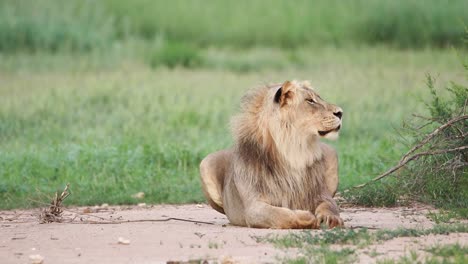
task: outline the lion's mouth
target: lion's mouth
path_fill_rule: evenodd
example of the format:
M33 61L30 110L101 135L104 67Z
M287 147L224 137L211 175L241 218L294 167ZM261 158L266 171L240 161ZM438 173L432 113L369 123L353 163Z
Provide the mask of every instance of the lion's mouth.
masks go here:
M340 124L337 128L331 130L325 131L318 131L318 132L320 136L324 136L331 132L338 132L340 130L341 126Z

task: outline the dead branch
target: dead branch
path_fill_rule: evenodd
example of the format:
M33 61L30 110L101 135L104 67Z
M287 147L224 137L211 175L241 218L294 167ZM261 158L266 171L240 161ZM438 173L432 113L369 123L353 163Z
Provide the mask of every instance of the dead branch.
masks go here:
M437 120L438 119L434 118L423 116L419 114L412 114L412 116L426 120L432 122L436 122Z
M409 156L417 150L424 146L426 144L439 133L445 129L451 126L455 123L468 119L468 115L463 115L452 119L437 128L432 132L425 137L420 143L415 146L403 156L399 163L400 164L406 160Z
M461 151L467 149L468 149L468 145L463 146L449 149L445 149L433 151L421 152L410 156L406 155L400 160L397 166L395 166L388 170L384 173L380 175L366 183L355 186L352 188L361 188L369 184L369 183L377 181L389 175L404 166L409 162L413 160L417 159L423 156L438 155L453 152Z

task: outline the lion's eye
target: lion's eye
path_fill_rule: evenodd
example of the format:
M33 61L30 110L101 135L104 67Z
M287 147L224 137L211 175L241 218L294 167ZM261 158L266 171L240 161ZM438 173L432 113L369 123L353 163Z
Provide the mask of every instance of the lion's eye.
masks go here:
M313 99L306 99L306 100L309 104L313 104L318 103Z

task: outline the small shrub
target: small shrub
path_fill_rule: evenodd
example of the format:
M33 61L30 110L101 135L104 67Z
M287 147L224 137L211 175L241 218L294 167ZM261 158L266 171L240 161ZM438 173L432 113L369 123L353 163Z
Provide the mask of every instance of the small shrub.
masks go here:
M403 131L410 140L409 152L403 156L393 172L395 178L388 178L381 181L368 184L361 189L354 189L344 193L345 197L358 204L371 205L389 205L396 204L398 199L415 200L432 204L439 207L456 210L468 207L468 90L468 86L452 82L446 89L449 95L448 97L441 97L435 88L435 80L428 75L427 86L432 98L426 105L430 116L424 117L416 114L414 119L404 124ZM460 217L466 216L466 212L460 211Z
M399 178L401 184L400 188L414 195L424 202L429 202L442 207L466 208L468 204L468 150L444 152L444 151L468 146L468 119L464 119L449 126L436 135L426 144L420 148L420 152L441 152L441 154L423 156L410 164L407 169ZM414 138L414 144L420 144L424 137L436 129L456 118L468 115L468 87L460 84L452 83L447 88L450 97L443 98L436 92L434 79L428 75L427 84L433 99L426 104L431 117L426 118L417 118L412 125L407 124L406 129L409 135Z

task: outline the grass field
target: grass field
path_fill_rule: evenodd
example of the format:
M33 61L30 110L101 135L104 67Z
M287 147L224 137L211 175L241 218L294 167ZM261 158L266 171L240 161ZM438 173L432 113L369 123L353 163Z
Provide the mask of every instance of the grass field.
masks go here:
M142 59L111 51L108 55L90 54L81 56L66 54L0 54L0 209L38 205L37 201L48 201L44 196L63 188L66 183L71 183L72 196L67 200L69 204L88 205L104 203L135 203L131 195L142 190L146 195L142 201L149 203L178 203L203 201L198 175L198 164L205 155L213 151L230 146L231 140L228 124L230 116L236 112L240 98L247 88L270 82L278 82L287 79L309 79L316 86L322 97L343 107L344 111L344 123L340 140L332 143L339 151L341 190L369 179L396 162L406 147L399 143L395 128L413 112L423 111L424 105L420 100L429 95L424 83L426 73L434 74L441 86L449 80L464 80L460 57L464 56L463 51L429 49L406 51L375 47L350 49L324 48L295 50L293 60L289 51L257 48L244 51L244 57L236 55L240 52L221 49L208 50L203 54L209 61L224 64L234 61L239 65L253 65L249 71L236 71L212 65L195 69L150 67Z
M395 163L408 146L399 143L397 127L414 112L424 112L423 99L430 95L424 82L428 73L437 78L439 90L450 80L466 83L462 65L467 51L465 44L468 2L463 0L442 1L386 0L247 1L189 1L107 0L103 1L79 0L0 0L0 208L35 206L47 196L70 182L73 195L68 199L71 204L134 203L131 194L142 191L146 193L145 202L156 203L198 202L203 200L198 177L198 163L208 153L232 145L228 124L231 115L236 112L241 95L250 87L290 79L309 79L326 99L344 107L344 127L340 141L330 143L339 150L341 190L369 179Z

